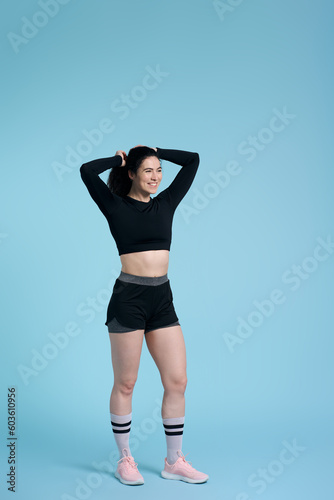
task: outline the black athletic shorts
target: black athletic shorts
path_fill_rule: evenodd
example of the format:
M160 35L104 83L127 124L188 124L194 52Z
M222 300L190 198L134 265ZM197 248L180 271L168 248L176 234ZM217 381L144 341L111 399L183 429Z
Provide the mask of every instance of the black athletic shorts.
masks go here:
M146 277L129 274L122 271L115 282L107 310L107 316L105 324L111 333L121 333L140 329L144 329L145 333L152 330L180 324L173 305L173 295L167 275L155 277Z

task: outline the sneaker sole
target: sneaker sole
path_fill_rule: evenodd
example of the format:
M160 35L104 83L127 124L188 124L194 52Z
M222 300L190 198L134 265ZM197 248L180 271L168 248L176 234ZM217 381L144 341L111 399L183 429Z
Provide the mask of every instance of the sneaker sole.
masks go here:
M209 479L209 476L206 477L208 478L202 479L194 479L188 478L185 476L173 474L164 470L162 471L161 472L161 476L166 479L179 480L190 483L197 484L205 482Z
M128 485L140 485L144 484L144 480L129 481L122 478L119 473L115 472L115 477L119 479L121 483Z

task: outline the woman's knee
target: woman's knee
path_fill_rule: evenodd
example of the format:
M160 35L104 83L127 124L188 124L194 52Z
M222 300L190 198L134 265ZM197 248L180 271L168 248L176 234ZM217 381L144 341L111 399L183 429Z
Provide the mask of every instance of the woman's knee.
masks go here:
M187 385L187 377L185 374L178 376L173 375L166 377L162 380L163 385L165 390L171 392L184 393L186 389Z
M136 378L130 378L125 380L115 381L114 384L114 390L115 390L121 393L125 396L131 396L133 392L136 381Z

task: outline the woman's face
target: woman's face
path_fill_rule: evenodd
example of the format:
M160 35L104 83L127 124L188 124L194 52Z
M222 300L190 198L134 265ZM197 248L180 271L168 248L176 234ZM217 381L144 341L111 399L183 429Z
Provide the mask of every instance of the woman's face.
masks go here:
M162 169L158 158L153 156L144 159L141 164L137 171L136 177L131 171L132 180L136 189L144 191L151 194L155 193L161 181L162 177Z

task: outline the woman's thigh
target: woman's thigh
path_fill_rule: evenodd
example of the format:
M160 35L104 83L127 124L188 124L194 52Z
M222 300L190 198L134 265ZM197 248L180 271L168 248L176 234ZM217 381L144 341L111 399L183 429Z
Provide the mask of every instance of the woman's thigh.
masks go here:
M114 383L121 383L132 382L137 379L138 372L143 341L144 331L143 329L134 331L121 333L109 333L109 336L111 344L111 355L114 374Z
M150 331L145 334L146 343L149 351L157 366L160 373L162 382L164 387L171 383L184 383L186 380L186 348L182 330L180 325L171 327L161 328Z

